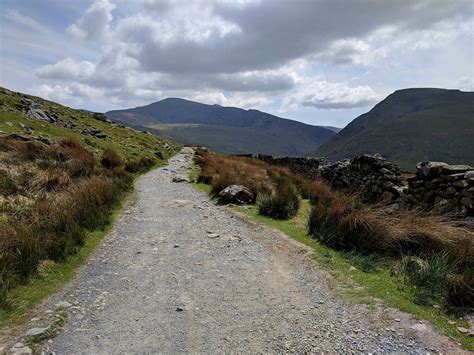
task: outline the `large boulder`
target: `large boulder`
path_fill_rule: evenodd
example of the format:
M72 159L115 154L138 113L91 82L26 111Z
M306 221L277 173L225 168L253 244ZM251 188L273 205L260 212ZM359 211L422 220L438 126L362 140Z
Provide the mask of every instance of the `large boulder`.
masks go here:
M251 190L244 186L238 185L231 185L223 189L219 194L220 198L228 202L230 202L242 204L246 204L250 203L254 201L254 196Z

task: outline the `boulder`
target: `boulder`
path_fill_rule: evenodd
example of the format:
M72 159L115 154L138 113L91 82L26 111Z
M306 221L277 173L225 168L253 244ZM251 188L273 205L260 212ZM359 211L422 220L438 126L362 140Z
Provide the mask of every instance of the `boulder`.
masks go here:
M244 186L238 185L231 185L223 189L219 194L220 198L228 202L243 204L247 204L253 202L254 196L251 190Z

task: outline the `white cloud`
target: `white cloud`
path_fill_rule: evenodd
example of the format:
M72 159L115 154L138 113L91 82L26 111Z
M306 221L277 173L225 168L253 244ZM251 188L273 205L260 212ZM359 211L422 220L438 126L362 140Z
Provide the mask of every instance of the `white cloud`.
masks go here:
M88 79L94 74L95 70L95 64L91 62L87 61L77 61L71 58L66 58L54 64L50 64L39 68L36 72L36 75L41 78L53 79L58 80L71 80Z
M456 87L462 90L467 91L474 91L474 76L469 77L467 76L463 76L457 80Z
M105 34L109 27L109 25L113 18L111 13L115 6L108 0L96 0L85 12L81 18L75 23L69 26L65 31L73 38L82 40L89 39L99 39Z
M314 80L306 79L297 84L297 88L283 100L282 109L287 110L296 106L313 107L319 109L343 109L361 107L367 107L375 103L381 99L368 85L350 86L347 82L337 83L332 83L316 78Z
M45 33L49 32L46 26L43 25L31 17L22 14L16 10L10 9L8 9L5 14L7 18L11 21L15 22L30 29L31 30L37 31Z

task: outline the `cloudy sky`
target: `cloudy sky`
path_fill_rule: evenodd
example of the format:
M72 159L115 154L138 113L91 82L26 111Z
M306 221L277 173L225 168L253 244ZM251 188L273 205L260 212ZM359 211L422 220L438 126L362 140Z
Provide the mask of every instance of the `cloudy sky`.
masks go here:
M0 85L47 98L74 107L100 111L143 105L167 97L181 97L206 103L259 109L281 116L313 124L343 126L395 90L410 87L432 87L455 88L472 91L474 87L474 47L473 0L237 0L233 1L181 0L0 0Z

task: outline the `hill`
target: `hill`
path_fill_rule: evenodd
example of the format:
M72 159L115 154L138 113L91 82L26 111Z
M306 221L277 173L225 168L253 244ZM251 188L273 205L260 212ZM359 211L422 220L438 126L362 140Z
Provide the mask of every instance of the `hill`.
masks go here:
M53 143L60 139L73 138L83 144L97 156L108 148L113 149L127 160L146 158L163 161L174 153L178 145L165 138L159 138L151 134L130 128L110 121L105 115L84 110L77 110L37 97L0 88L0 134L19 134L25 140L32 140Z
M295 156L302 155L314 150L335 134L334 130L321 127L308 125L303 123L281 118L258 110L248 110L232 107L225 107L218 105L208 105L177 98L169 98L142 107L106 112L107 116L113 120L129 125L146 127L151 131L172 139L179 143L205 145L213 150L225 153L258 153Z
M336 135L317 149L311 156L324 156L331 160L338 160L352 157L359 154L379 153L405 170L413 170L417 162L426 160L443 161L453 164L474 164L474 92L429 88L416 88L396 91L378 104L370 111L356 118Z

